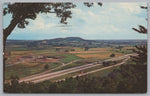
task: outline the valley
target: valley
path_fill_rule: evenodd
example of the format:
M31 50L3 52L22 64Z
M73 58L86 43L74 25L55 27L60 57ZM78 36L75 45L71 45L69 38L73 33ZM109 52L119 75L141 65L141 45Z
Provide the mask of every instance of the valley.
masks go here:
M118 40L114 41L110 40L85 40L81 38L77 37L67 37L69 38L54 39L50 40L34 41L24 41L8 40L6 48L5 57L6 60L5 65L5 71L6 83L10 80L12 76L18 76L20 79L19 83L20 82L35 82L35 83L47 80L53 81L62 80L68 77L80 76L84 75L88 73L90 74L99 71L97 70L101 71L105 70L105 67L112 68L116 66L118 66L125 63L129 60L131 55L135 56L134 52L135 48L135 44L139 45L143 45L147 42L143 40L142 41L138 40L127 40L123 42L123 41ZM71 44L66 46L65 43ZM108 62L109 60L109 64L108 64L104 62ZM129 43L124 43L127 42Z

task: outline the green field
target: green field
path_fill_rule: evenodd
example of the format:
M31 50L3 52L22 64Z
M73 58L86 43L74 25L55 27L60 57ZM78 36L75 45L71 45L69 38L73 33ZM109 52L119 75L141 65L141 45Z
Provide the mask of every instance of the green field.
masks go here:
M74 60L81 59L81 58L73 54L69 54L67 53L65 54L57 55L55 56L60 56L64 57L64 58L60 60L60 61L64 63L68 63Z
M57 67L63 64L59 63L38 63L32 65L32 62L31 65L27 64L29 65L25 64L17 64L12 66L6 67L5 71L5 75L7 80L10 79L11 76L18 76L20 78L24 77L38 73L45 71L49 70L48 69L52 69ZM50 66L48 67L50 68L46 69L43 67L47 64Z

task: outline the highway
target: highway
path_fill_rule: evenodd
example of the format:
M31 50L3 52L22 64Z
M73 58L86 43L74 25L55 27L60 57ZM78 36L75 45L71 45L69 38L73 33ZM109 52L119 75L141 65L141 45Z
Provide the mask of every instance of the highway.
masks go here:
M57 77L72 73L84 70L90 68L101 65L103 64L101 63L94 62L89 64L84 65L71 68L65 69L60 71L48 73L42 74L38 73L41 75L34 75L23 78L20 79L19 82L24 82L22 81L27 82L31 82L36 83L51 79ZM109 59L103 61L111 61L120 60L124 59L121 63L114 65L102 68L95 70L82 74L82 75L89 74L99 71L109 68L114 67L112 66L117 66L125 63L130 57L130 56L134 56L138 55L136 54L132 53L134 54L129 54L118 57L116 57Z
M79 60L75 60L65 64L62 64L62 65L52 69L50 69L46 71L36 74L25 77L23 79L29 78L42 75L48 73L49 73L54 70L58 69L71 64L81 60L82 59L77 59Z
M125 63L126 63L126 61L131 57L128 58L124 60L123 61L123 62L113 65L106 67L95 70L84 73L81 73L77 75L71 77L73 77L74 78L78 76L80 76L78 77L82 76L93 73L104 70L114 67L119 66ZM61 79L59 80L55 80L55 82L62 81L63 80L64 81L66 79Z
M92 63L84 65L71 68L70 68L63 70L55 72L43 74L43 75L31 77L27 78L27 77L20 79L19 83L20 82L24 81L25 82L32 81L38 79L42 80L43 82L43 78L45 81L44 77L47 77L48 78L50 76L56 77L64 75L78 71L80 71L84 69L86 69L97 66L101 65L103 64L99 64L93 65L96 63ZM51 79L51 78L50 77L50 79ZM47 79L47 80L48 80L49 79Z

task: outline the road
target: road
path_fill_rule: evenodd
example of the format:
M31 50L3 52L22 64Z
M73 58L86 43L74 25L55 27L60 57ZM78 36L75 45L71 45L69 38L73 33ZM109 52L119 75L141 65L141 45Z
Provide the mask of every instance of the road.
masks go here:
M63 70L55 72L43 74L43 75L31 77L28 78L28 77L20 79L19 83L20 82L22 82L22 81L26 82L33 81L37 79L40 81L41 79L41 81L48 80L47 78L51 76L54 78L54 77L58 77L64 75L78 71L79 71L90 68L101 65L103 64L99 64L93 65L96 63L91 63L89 64L84 65L71 68L70 68ZM51 79L50 77L49 79Z
M84 65L71 68L70 68L63 70L55 72L42 74L40 75L34 75L23 78L20 79L19 82L24 82L22 81L27 82L32 82L36 83L51 79L57 77L61 76L75 72L83 70L97 66L102 65L102 63L98 63L94 62L89 64ZM109 59L103 61L108 61L112 60L110 61L120 60L124 59L123 62L122 62L118 64L123 64L131 57L129 56L134 56L137 54L129 54L122 56ZM101 69L94 70L90 72L85 73L88 74L93 73L98 71L103 70L105 69L105 66L102 70L102 67ZM110 68L116 65L111 65L113 66L109 66L106 68ZM116 66L118 65L117 63Z
M106 67L95 70L84 73L79 74L74 76L71 76L74 78L78 76L80 76L78 77L82 76L93 73L104 70L114 67L119 66L125 63L126 63L126 61L131 57L128 58L124 60L123 61L123 62L113 65ZM66 79L61 79L59 80L55 80L55 82L62 81L63 80L64 81Z
M61 64L63 65L57 67L43 72L29 76L23 78L23 79L30 78L42 75L48 73L49 73L54 70L58 69L71 64L81 60L82 59L77 59L79 60L75 60L65 64Z

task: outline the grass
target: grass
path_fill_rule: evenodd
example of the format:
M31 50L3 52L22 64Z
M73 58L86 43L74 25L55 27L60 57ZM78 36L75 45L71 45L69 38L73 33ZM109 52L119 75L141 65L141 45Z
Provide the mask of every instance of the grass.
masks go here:
M57 67L61 65L61 63L44 63L45 64L41 63L33 63L35 64L29 63L31 64L19 64L11 66L6 67L5 76L7 80L10 79L10 78L12 75L16 75L20 77L19 78L25 77L31 75L45 71L47 70L43 68L45 67L44 66L47 64L49 65L48 69L51 69Z
M101 60L97 58L92 58L90 59L83 59L81 60L70 64L62 67L58 69L51 71L53 72L62 70L75 67L87 64L97 61Z
M77 75L81 73L89 72L97 69L103 68L103 65L99 65L101 66L98 66L90 68L80 71L75 72L68 74L58 77L51 79L50 80L50 81L54 81L63 79L71 77ZM118 66L114 67L109 69L107 69L93 73L87 75L90 77L102 77L108 75L108 73L109 73L115 69L120 67Z
M74 60L81 59L81 58L75 55L66 53L66 54L57 55L60 56L65 57L59 61L62 61L60 62L66 63L70 62Z
M97 66L83 70L83 72L88 72L99 69L105 67L102 65L98 65L100 66Z
M33 50L33 53L36 55L46 55L44 54L48 55L51 55L55 53L56 53L54 49L53 48L49 48L49 49L38 50L37 52L37 50Z
M90 48L89 51L110 51L112 49L108 47L105 48Z
M48 64L49 65L48 69L52 69L62 65L62 64L58 62L53 62L55 63L47 63L44 65Z
M86 64L87 63L84 63L80 61L76 62L75 62L66 66L60 68L52 71L53 72L62 70L75 67Z
M94 73L88 74L88 76L93 77L102 77L106 76L112 71L115 69L119 68L121 66L117 66L107 69L99 71Z
M24 46L18 46L20 45L16 46L18 45L15 46L7 47L7 50L16 51L27 51L28 49Z
M10 48L10 50L17 51L27 51L28 49L24 47L19 47L17 48Z
M104 67L105 66L102 65L98 66L86 69L85 70L72 73L58 77L54 78L49 81L52 81L59 80L71 77L77 75L82 72L85 73L85 72L89 72L93 70L99 69ZM107 69L99 71L94 73L88 74L89 77L102 77L106 76L115 69L119 69L120 67L121 66L117 66ZM130 63L134 64L134 62L130 60L126 63L124 64L132 64Z
M116 66L114 67L100 71L94 73L88 74L88 76L93 77L102 77L106 76L115 69L119 69L120 67L121 66ZM135 61L134 63L131 59L127 61L124 65L129 64L135 64Z
M81 71L77 71L79 72L74 72L69 74L58 77L57 77L50 79L50 81L54 81L63 79L73 77L71 76L79 75L77 74L81 73Z
M111 52L114 52L126 54L132 53L134 51L130 50L116 50Z
M101 59L110 58L110 55L113 53L114 53L116 57L119 56L124 55L121 53L109 52L104 52L106 53L102 53L96 54L98 53L90 54L82 54L76 55L82 58L96 58L96 57Z
M49 65L49 68L47 69L51 69L59 66L63 64L60 63L46 63L42 62L44 63L28 63L18 64L11 66L7 66L6 69L5 76L7 80L9 79L11 75L16 75L20 77L20 78L34 74L39 73L45 71L44 66L47 64ZM18 57L19 56L37 55L41 55L54 56L60 56L65 57L59 61L66 63L67 63L74 60L79 59L81 58L79 57L78 57L72 54L68 53L66 53L56 52L54 48L49 48L49 50L45 49L46 50L30 50L30 51L28 50L20 51L20 49L16 49L15 51L11 51L11 57L5 62L7 62L6 65L8 62L12 63L17 61L12 59L14 59Z

